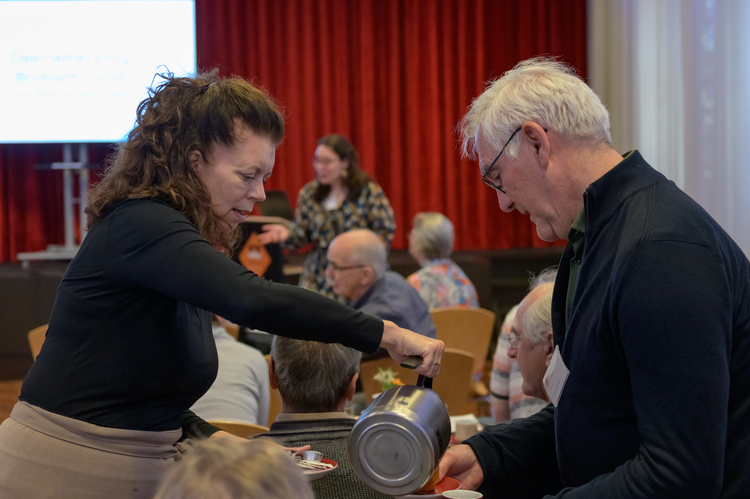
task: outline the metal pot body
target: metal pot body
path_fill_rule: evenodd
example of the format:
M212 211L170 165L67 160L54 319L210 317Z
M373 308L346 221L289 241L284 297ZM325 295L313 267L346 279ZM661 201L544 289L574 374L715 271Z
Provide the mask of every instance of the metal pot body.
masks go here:
M402 386L389 389L378 397L362 414L352 430L348 442L348 452L350 463L361 481L377 491L387 495L406 495L418 490L428 482L448 447L450 436L450 421L446 406L437 394L430 389L417 386Z

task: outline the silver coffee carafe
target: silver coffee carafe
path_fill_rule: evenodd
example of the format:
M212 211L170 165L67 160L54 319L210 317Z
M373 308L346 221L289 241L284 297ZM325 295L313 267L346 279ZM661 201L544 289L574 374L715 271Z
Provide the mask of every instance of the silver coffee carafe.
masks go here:
M362 414L351 432L348 442L348 454L351 465L362 482L381 493L395 496L409 494L422 488L432 476L448 446L451 434L450 420L446 406L441 399L432 389L432 379L420 375L416 386L401 386L390 388L379 396Z

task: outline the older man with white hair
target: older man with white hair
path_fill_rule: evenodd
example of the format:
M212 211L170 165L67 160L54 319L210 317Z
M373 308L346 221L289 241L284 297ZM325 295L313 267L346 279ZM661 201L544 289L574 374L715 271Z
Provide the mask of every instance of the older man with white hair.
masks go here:
M406 328L430 338L436 338L436 330L426 304L402 276L395 272L387 270L387 252L382 242L374 232L366 229L358 229L346 232L336 237L328 247L326 277L330 282L335 293L350 299L353 308L373 316L396 323L399 327ZM378 353L365 357L368 359L385 355L381 349Z
M507 314L501 327L493 362L490 384L491 401L494 419L498 423L528 417L540 411L549 404L549 400L541 387L541 376L546 368L544 361L536 362L540 354L548 350L547 345L552 346L552 333L550 303L553 285L557 274L557 268L547 268L530 280L530 294ZM538 288L543 288L545 292L538 301L539 293ZM519 305L524 305L523 313L518 315ZM540 389L528 390L532 383ZM549 355L546 360L551 362L551 353L553 349L549 349ZM536 354L529 356L529 350ZM522 369L519 364L526 364ZM530 356L534 361L529 362Z
M445 453L440 472L459 478L465 488L483 487L493 497L507 492L513 482L538 483L541 471L557 466L564 487L555 497L661 498L672 497L746 498L750 487L750 307L750 264L740 248L698 204L645 162L636 150L621 156L611 146L608 111L590 88L568 67L554 60L541 58L524 61L494 82L473 102L462 124L465 154L479 154L481 179L495 191L502 211L528 214L542 240L568 239L553 293L552 312L555 352L548 377L553 405L516 424L495 426ZM502 497L525 497L522 487Z
M525 298L520 303L510 332L508 354L509 358L516 360L523 378L521 387L524 394L550 402L547 392L544 388L543 377L553 357L554 349L551 314L551 306L555 272L543 274L532 280L531 289Z

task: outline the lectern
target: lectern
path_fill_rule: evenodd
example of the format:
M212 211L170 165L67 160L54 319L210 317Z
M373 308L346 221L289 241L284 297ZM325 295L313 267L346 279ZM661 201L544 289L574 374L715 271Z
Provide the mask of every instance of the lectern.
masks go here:
M88 152L86 144L79 144L78 161L73 162L72 144L64 144L63 149L63 161L44 164L38 164L34 167L39 170L63 170L63 210L65 234L65 245L49 245L45 251L18 253L17 258L24 268L28 268L30 261L41 260L72 260L76 254L85 235L85 223L86 217L84 210L87 204L87 194L89 179L89 170L98 169L101 165L88 163ZM74 227L74 207L78 203L80 227L80 239L76 242ZM74 175L78 175L79 195L76 199L73 192Z

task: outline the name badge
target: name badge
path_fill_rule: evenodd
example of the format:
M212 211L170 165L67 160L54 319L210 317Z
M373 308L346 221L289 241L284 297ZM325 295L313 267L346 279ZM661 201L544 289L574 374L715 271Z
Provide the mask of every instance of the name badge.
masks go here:
M566 382L569 375L569 371L562 358L559 349L556 345L554 354L543 378L543 385L548 397L555 407L557 407Z

